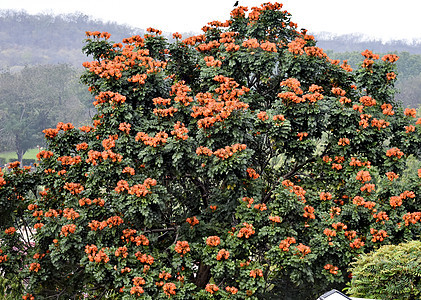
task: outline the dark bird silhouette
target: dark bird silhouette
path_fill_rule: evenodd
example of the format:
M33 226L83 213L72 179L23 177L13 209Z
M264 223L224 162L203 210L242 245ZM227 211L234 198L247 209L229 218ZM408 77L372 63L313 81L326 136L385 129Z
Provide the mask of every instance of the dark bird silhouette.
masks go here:
M236 1L234 5L234 7L237 7L239 3L239 1Z

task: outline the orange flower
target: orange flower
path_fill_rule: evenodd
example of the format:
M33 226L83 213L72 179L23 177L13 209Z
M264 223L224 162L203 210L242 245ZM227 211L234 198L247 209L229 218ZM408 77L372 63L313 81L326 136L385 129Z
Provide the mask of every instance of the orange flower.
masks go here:
M248 7L243 6L239 6L237 7L231 11L230 15L234 18L244 18L245 16L245 12L248 11Z
M244 237L247 239L256 232L254 230L252 225L245 222L243 223L244 227L242 227L239 231L237 235L237 237L241 238Z
M378 120L379 119L374 118L371 123L372 128L373 127L377 127L379 130L385 128L390 125L390 123L382 119Z
M334 266L330 264L326 264L324 267L324 269L330 272L331 274L336 275L338 272L338 267Z
M247 168L246 173L247 171L248 176L253 179L257 179L261 176L252 168Z
M131 124L124 122L123 122L119 124L119 130L127 134L129 134L131 128Z
M405 223L405 226L409 226L411 224L415 224L421 220L421 212L417 212L409 213L409 212L403 216L403 219Z
M399 58L400 57L394 54L388 54L382 57L383 62L384 61L392 63L396 62Z
M358 180L364 183L365 182L367 182L371 180L372 179L370 173L367 171L362 170L358 172L356 176L356 180Z
M372 242L383 241L388 235L386 231L384 230L377 230L373 228L370 228L370 234L372 234Z
M371 51L367 49L360 54L363 55L365 58L370 59L379 59L379 55L375 54Z
M304 208L305 213L304 211L303 217L311 219L315 219L314 211L315 211L314 207L308 205L307 204Z
M81 143L76 145L76 149L77 151L86 150L88 149L88 144L85 142Z
M375 190L375 185L373 184L369 184L367 183L360 188L360 189L362 192L367 191L365 192L370 193Z
M27 294L22 296L22 299L25 300L35 300L35 297L31 294L27 293ZM0 261L1 263L1 259Z
M177 32L173 33L172 37L173 35L173 39L181 39L182 37L182 35Z
M304 39L298 37L293 41L291 41L288 45L288 51L296 55L301 55L304 53L303 48L305 46L306 42Z
M10 227L4 230L5 234L12 235L16 232L16 228L14 227Z
M399 149L395 147L392 148L386 151L386 156L390 157L394 156L398 158L399 159L405 154Z
M272 52L277 52L277 48L275 43L272 43L268 41L264 42L259 46L265 51Z
M254 49L260 47L259 42L258 43L257 39L248 39L250 40L245 40L242 44L242 46L248 48L252 48Z
M174 124L174 129L175 130L171 131L171 134L176 136L176 139L185 140L189 139L187 134L189 131L184 125L184 124L179 121L178 120L176 124Z
M400 176L393 172L387 172L386 175L389 180L392 181L395 179L398 179L399 177Z
M153 264L154 260L154 258L150 255L143 254L139 251L135 253L136 258L142 263L144 264L145 263L151 265ZM171 276L170 273L169 276ZM161 276L160 278L162 278Z
M206 244L211 247L214 247L219 245L220 243L220 238L217 236L209 236L206 240Z
M179 253L182 258L186 253L190 251L190 249L189 245L187 241L177 241L176 245L174 249L177 253Z
M344 60L342 65L340 67L344 70L348 72L352 72L353 70L351 66L349 65L347 60Z
M41 267L39 263L31 263L29 269L32 272L37 272L39 271Z
M290 245L296 243L296 239L293 237L287 237L287 238L281 241L279 245L279 248L286 252L290 250L289 249Z
M69 220L74 220L80 216L78 212L77 212L72 208L68 209L70 208L65 208L63 211L63 217L67 218Z
M51 158L54 154L53 152L49 151L48 151L43 150L38 153L37 154L36 156L38 160L45 159Z
M107 263L109 262L109 258L107 254L104 252L105 248L103 248L97 252L94 256L94 254L90 257L93 259L89 261L95 261L96 263L100 263L102 262Z
M281 220L279 216L269 216L269 218L268 216L269 220L275 223L280 223L281 221Z
M267 207L265 203L260 203L255 205L254 204L254 209L261 210L259 211L263 211L267 210Z
M74 233L76 229L76 225L74 224L70 224L68 225L63 225L61 231L61 235L64 235L66 238L69 233Z
M128 256L128 252L127 252L128 250L126 246L122 246L124 247L119 247L115 252L115 256L117 257L122 256L120 257L126 258Z
M297 136L298 136L300 141L302 141L304 137L307 137L308 135L308 133L306 132L299 132L298 134L297 132Z
M332 169L334 169L338 170L338 171L342 169L342 165L340 164L332 163Z
M330 214L329 212L331 218L334 218L335 215L340 215L341 211L342 210L338 207L331 207L330 212Z
M368 107L373 106L377 105L376 104L376 100L372 98L369 96L362 96L360 99L360 101L363 105Z
M208 148L203 146L199 146L196 150L196 154L199 155L203 155L212 156L213 152L209 149Z
M325 200L331 200L332 198L332 197L331 193L325 192L321 192L320 195L320 200L324 201Z
M192 229L195 225L199 224L199 220L194 216L191 218L187 218L186 220L187 224L188 222L191 226Z
M79 183L72 183L66 182L64 186L64 189L68 190L73 195L81 193L84 189L84 187Z
M327 58L327 54L325 53L324 52L322 48L311 46L313 47L304 47L304 50L308 56L311 56L321 58Z
M299 104L297 103L303 102L303 99L295 94L296 93L290 92L281 92L283 93L279 93L277 96L282 99L284 103L288 104L292 102L295 103Z
M394 111L392 109L392 105L390 104L385 103L381 105L381 109L383 110L383 114L391 116L394 115Z
M338 142L338 145L343 146L349 145L350 143L349 139L347 138L340 138Z
M363 62L362 67L365 68L369 69L374 63L374 61L370 59L365 59Z
M212 294L213 294L219 290L219 287L217 285L213 284L207 284L205 288L206 291Z
M411 125L407 126L405 126L406 133L414 132L415 130L415 126Z
M224 289L226 289L226 291L232 294L236 294L238 291L238 289L234 287L230 287L228 286Z
M407 108L406 108L404 112L405 116L409 116L415 118L416 116L416 109L412 108L413 109Z
M295 94L303 94L303 92L300 87L301 84L300 83L297 79L293 78L288 78L280 83L280 86L285 86L292 90Z
M386 79L389 81L394 80L396 78L396 74L394 72L390 72L386 74Z
M256 278L257 277L263 277L263 271L260 269L254 269L256 270L251 270L250 273L250 277Z
M347 229L347 225L343 224L345 223L339 222L337 223L332 224L332 227L336 230L340 231L341 230L345 230Z
M128 166L124 168L122 172L123 173L127 173L133 176L134 174L135 176L135 169L131 167L128 167Z
M349 244L351 248L359 249L360 248L364 246L365 245L364 240L363 242L360 238L356 238L354 241Z
M227 250L223 249L219 250L219 251L216 257L216 258L218 261L222 259L228 259L230 255L230 254Z
M144 293L144 289L140 286L133 286L132 288L131 286L130 293L131 294L135 294L140 297L142 293L143 294Z
M230 157L235 153L238 151L242 151L246 149L248 147L244 144L235 144L231 146L227 146L224 148L219 149L213 152L214 155L219 158L223 160L224 160Z
M332 90L331 90L334 95L341 96L345 96L346 92L343 89L339 88L332 88Z
M306 255L310 253L311 253L311 251L310 247L303 245L305 244L300 243L296 248L300 253L301 251L301 258L302 258Z
M263 121L268 120L269 118L266 112L264 111L262 111L257 114L258 119L262 120Z

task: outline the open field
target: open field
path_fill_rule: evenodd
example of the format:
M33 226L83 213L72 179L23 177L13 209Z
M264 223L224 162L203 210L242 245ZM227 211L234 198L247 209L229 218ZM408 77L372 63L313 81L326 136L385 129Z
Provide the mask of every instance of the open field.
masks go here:
M0 152L0 160L4 158L5 162L9 162L17 160L17 155L16 153L12 151L7 151L9 152ZM24 153L23 159L35 159L36 161L36 154L37 154L39 150L36 148L28 150L25 154Z

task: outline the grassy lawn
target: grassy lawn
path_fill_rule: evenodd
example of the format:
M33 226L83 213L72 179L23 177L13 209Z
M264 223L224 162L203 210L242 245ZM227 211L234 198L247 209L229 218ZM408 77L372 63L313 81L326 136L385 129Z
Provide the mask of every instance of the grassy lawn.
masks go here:
M15 152L11 151L7 152L0 152L0 158L6 159L4 160L7 162L11 162L17 160L17 155ZM36 161L36 154L38 153L38 149L36 148L28 150L25 154L24 153L23 159L35 159Z

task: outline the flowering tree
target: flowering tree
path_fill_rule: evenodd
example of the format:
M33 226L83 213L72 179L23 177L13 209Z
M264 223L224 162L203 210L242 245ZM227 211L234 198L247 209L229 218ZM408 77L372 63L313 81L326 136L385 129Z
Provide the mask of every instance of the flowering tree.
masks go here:
M399 58L395 55L378 56L367 50L361 54L366 58L360 69L353 71L347 63L329 59L313 38L291 21L291 15L278 3L268 3L250 9L239 6L232 11L230 20L223 22L213 21L203 28L203 34L185 39L175 32L173 44L166 41L159 30L150 28L144 37L134 36L117 43L110 42L108 33L88 32L84 51L95 59L84 64L86 71L83 79L94 96L98 112L91 125L78 128L62 123L44 131L49 147L39 153L39 166L33 174L13 163L0 178L1 209L12 214L2 222L0 267L8 278L16 277L26 281L23 299L76 298L161 299L258 299L291 295L296 299L311 299L333 287L342 288L349 280L348 264L357 256L385 244L414 239L420 234L420 187L418 155L421 120L415 121L415 110L404 110L394 99L394 62Z

